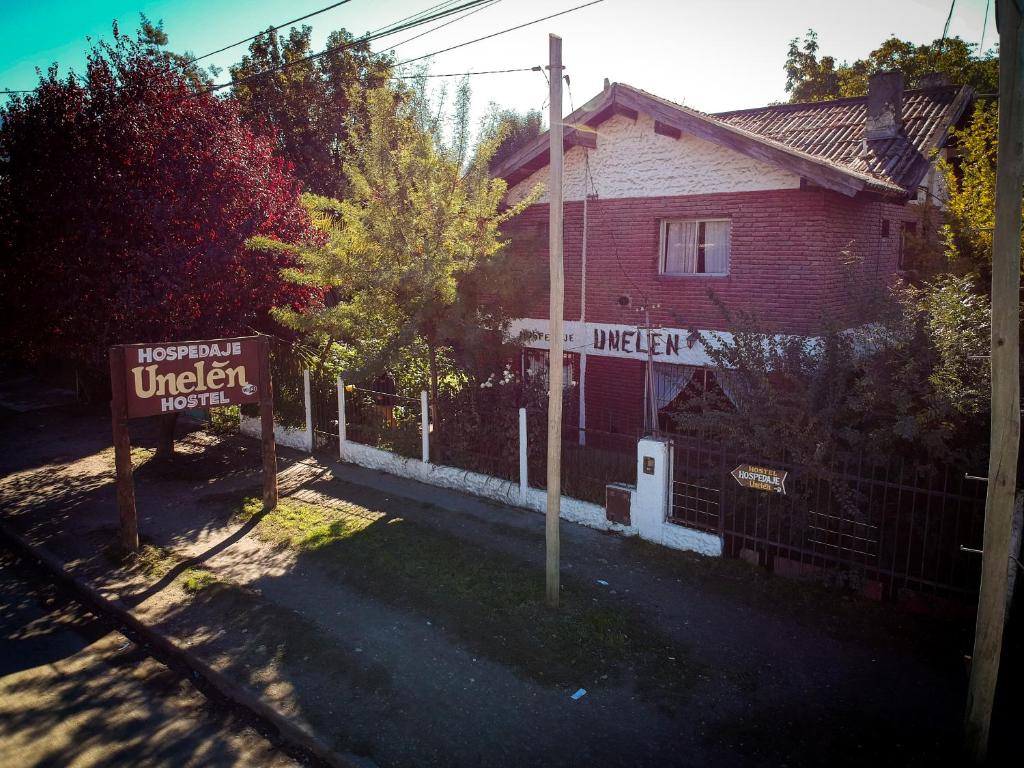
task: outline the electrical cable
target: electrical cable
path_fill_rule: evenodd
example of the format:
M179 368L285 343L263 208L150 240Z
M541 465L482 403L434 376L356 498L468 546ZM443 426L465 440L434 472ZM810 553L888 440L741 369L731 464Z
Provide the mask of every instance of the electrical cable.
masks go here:
M979 56L983 53L984 48L984 44L987 28L987 23L989 16L991 0L987 0L981 36L979 43L977 52Z
M378 28L358 39L315 54L260 73L254 73L251 77L269 73L282 69L366 42L370 42L461 11L477 5L493 3L497 0L473 0L455 8L444 9L459 0L447 0L411 15L404 17L383 27ZM332 9L350 1L344 0L332 5L272 28L268 31L275 31L289 25ZM244 40L192 59L186 60L186 65L229 49L238 45L255 39L266 32L266 30ZM17 94L34 93L36 89L0 89L0 94ZM233 83L226 83L214 86L192 95L212 92L228 86Z
M478 38L408 60L399 63L395 66L400 67L420 60L444 53L511 32L594 5L605 1L603 0L591 0L591 1L560 12L549 15Z
M623 265L615 232L615 227L610 227L609 232L612 242L612 250L619 270L639 296L646 307L649 303L647 296ZM590 186L593 191L595 198L600 198L592 173L589 161L589 151L587 147L583 147L585 172L584 195L587 196L586 185L586 180L590 181ZM565 75L571 110L575 114L574 101L568 75Z
M334 9L351 1L352 0L340 0L340 1L292 20L270 28L232 44L223 47L216 50L188 60L184 63L190 64L226 51L243 44L254 40L264 34L277 31L283 28Z
M322 51L248 75L240 79L218 84L196 92L193 96L202 96L228 87L232 87L256 78L282 71L301 64L316 60L325 56L374 41L383 37L458 13L469 8L489 2L492 0L470 0L461 5L438 11L430 16L420 18L401 24L389 26L385 32L370 33L352 41L335 46L327 48Z
M456 77L482 75L507 73L524 72L533 71L534 67L523 67L521 68L515 68L495 70L477 71L471 71L460 73L427 74L417 75L398 75L392 76L392 79L417 79L421 77L427 78L448 77Z
M462 20L496 4L502 0L490 0L481 6L470 11L463 15L439 25L393 45L388 46L388 50L393 51L397 48L442 28Z
M942 35L937 49L936 56L940 56L942 54L954 11L956 3L956 0L951 0L951 4L944 27Z

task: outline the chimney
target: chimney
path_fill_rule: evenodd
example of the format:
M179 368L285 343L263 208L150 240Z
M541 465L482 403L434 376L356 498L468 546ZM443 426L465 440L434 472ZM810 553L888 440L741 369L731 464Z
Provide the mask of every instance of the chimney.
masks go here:
M949 77L945 73L939 72L931 72L921 76L919 83L919 88L925 89L946 86L951 84Z
M895 138L902 132L902 102L904 83L903 73L899 71L877 72L869 77L866 107L866 128L865 137L868 141Z

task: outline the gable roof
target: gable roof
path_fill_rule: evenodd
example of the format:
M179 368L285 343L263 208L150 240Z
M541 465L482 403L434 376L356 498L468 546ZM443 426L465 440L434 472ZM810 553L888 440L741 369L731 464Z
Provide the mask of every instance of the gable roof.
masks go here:
M655 118L655 132L676 138L685 132L790 171L821 186L851 196L865 190L901 197L912 196L929 166L932 152L943 145L951 125L956 124L973 97L972 89L947 86L904 93L904 135L890 140L863 142L866 97L805 104L791 104L710 115L694 110L622 83L615 83L563 120L564 147L580 144L595 148L598 136L592 129L617 113L636 119L640 111ZM494 168L493 173L514 185L548 163L549 140L547 131Z
M959 120L974 95L968 87L941 86L927 89L905 91L903 97L903 135L893 139L864 142L866 115L866 96L813 103L789 104L718 113L713 117L725 123L780 142L835 164L897 185L908 191L915 189L927 171L932 152L945 144L949 128Z

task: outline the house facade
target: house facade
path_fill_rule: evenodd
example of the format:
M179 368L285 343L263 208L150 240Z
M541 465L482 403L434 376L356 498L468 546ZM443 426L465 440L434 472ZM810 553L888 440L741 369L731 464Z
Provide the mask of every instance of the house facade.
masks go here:
M717 386L729 397L729 372L716 371L699 335L713 333L728 338L731 314L751 314L765 331L813 337L829 327L866 322L859 312L870 293L885 289L903 269L907 237L937 226L922 213L943 194L935 162L945 152L950 129L962 119L974 96L969 88L943 85L905 92L899 72L873 76L869 96L809 104L781 105L708 115L623 84L606 84L604 91L564 120L564 193L565 355L566 382L578 392L578 423L584 429L633 434L650 426L654 415L695 387ZM514 269L536 286L529 308L511 330L534 333L521 362L526 375L546 371L548 311L547 274L548 204L546 194L507 226ZM509 182L508 203L518 202L548 178L548 134L544 134L493 170Z

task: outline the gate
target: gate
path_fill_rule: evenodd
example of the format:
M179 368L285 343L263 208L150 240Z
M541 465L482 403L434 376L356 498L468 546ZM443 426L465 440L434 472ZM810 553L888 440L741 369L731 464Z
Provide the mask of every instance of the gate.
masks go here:
M337 380L329 377L317 377L310 373L310 386L313 439L313 451L329 452L333 457L338 457L339 447L339 424Z

